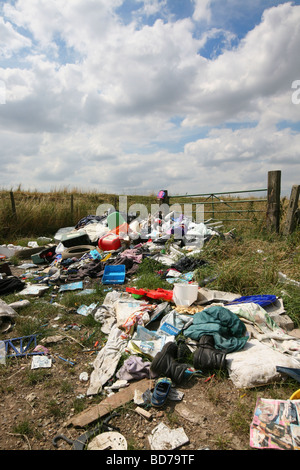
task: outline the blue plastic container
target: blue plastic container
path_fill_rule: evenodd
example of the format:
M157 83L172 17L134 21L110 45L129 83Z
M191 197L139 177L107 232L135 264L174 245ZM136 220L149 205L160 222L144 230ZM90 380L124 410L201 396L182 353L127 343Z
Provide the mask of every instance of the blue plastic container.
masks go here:
M125 265L106 265L104 271L104 273L102 279L102 283L105 284L121 284L125 282Z

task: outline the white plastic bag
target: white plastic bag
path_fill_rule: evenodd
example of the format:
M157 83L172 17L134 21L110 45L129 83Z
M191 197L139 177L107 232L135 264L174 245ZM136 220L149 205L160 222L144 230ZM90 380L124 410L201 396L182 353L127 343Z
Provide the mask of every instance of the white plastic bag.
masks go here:
M285 355L281 352L277 351L255 339L254 339L247 342L244 348L240 351L227 354L226 358L229 376L232 381L237 388L250 388L274 382L282 379L282 375L276 370L276 366L279 366L291 368L300 368L300 362L290 356Z

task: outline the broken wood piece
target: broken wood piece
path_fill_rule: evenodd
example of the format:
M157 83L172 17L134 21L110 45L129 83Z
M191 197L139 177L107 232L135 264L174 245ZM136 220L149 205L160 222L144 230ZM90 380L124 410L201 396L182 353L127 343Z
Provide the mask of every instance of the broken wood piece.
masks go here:
M83 427L100 418L111 412L113 410L133 400L134 396L135 390L140 390L138 391L144 392L148 389L153 389L154 385L154 381L147 379L143 379L133 383L113 395L107 397L98 404L91 407L87 409L70 419L68 423L78 427Z
M296 217L295 217L298 206L298 202L300 193L300 185L293 185L291 192L289 204L287 212L284 231L284 235L288 235L292 233L294 231L296 223Z
M146 410L142 409L144 408L138 407L135 409L135 413L136 412L140 415L146 419L150 421L152 418L152 414Z

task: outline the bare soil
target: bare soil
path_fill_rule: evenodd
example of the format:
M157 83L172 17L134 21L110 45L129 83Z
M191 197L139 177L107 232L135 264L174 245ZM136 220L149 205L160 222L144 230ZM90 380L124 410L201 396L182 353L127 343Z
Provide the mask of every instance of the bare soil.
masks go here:
M61 434L74 441L87 430L70 426L70 420L75 414L74 401L85 394L88 385L79 380L80 373L86 370L86 358L77 354L75 366L71 366L58 359L52 365L51 369L44 369L40 382L32 383L27 379L30 372L31 358L15 358L9 364L6 374L2 376L0 450L71 450L72 446L62 438L57 441L57 447L53 443L53 438ZM190 442L182 446L180 450L219 449L242 450L249 449L249 436L237 426L232 426L230 421L234 413L239 413L240 402L249 400L246 393L242 396L241 391L237 390L229 379L221 379L214 377L206 383L203 377L194 377L186 385L175 388L184 393L182 401L169 400L160 408L146 408L151 415L149 420L139 415L135 410L137 405L131 402L116 411L120 414L110 420L109 424L117 428L125 438L129 449L136 450L150 450L148 436L161 421L173 430L182 426ZM90 400L84 397L84 408L91 406L94 399ZM70 391L62 387L63 382L70 384ZM26 429L22 430L23 423L27 423ZM95 421L88 428L95 426Z

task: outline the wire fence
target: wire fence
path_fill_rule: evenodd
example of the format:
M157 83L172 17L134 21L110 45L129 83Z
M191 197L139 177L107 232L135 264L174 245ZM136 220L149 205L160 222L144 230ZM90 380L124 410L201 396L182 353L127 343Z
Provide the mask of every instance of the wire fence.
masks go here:
M193 206L192 215L194 219L199 212L199 207L203 206L203 212L205 221L215 222L220 221L225 222L250 222L259 219L264 219L267 211L267 188L259 189L235 191L195 194L187 194L183 195L169 196L170 202L173 204L187 202ZM254 194L260 193L260 197L250 197ZM241 196L246 195L248 196L245 198Z

